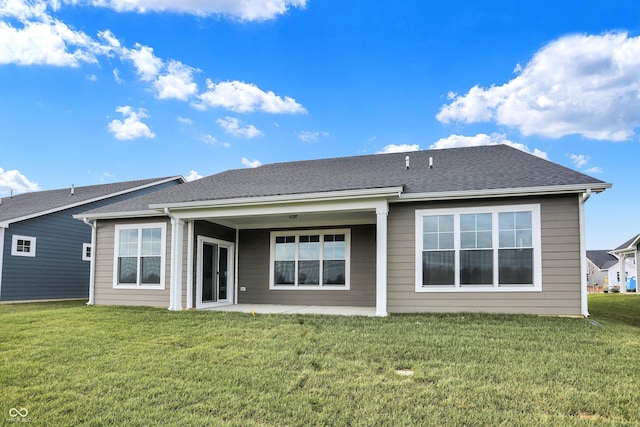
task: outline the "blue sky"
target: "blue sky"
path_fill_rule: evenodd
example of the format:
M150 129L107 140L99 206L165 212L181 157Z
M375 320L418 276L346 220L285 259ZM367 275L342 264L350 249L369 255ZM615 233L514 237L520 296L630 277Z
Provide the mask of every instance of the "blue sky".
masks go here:
M611 249L640 232L637 167L640 160L640 3L633 1L428 1L246 0L0 0L0 196L22 192L182 174L189 179L231 169L284 161L471 145L506 143L614 184L613 188L591 198L586 205L588 249Z

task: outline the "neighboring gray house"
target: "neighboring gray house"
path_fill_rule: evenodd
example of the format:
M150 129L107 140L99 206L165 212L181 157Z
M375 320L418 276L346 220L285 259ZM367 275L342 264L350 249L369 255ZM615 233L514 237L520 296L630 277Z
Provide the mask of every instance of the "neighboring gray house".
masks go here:
M235 304L269 304L373 307L377 316L403 312L497 312L587 316L584 204L591 194L610 188L610 184L504 145L385 154L270 164L253 169L230 170L182 185L78 214L74 217L89 221L95 229L93 270L89 304L112 304L162 306L177 310Z
M625 277L619 277L622 275L620 267L615 274L615 278L610 271L609 278L610 282L615 280L619 283L621 292L627 292L627 280L629 279L636 283L636 293L637 291L637 281L640 276L640 263L637 262L640 258L640 233L622 244L611 252L609 252L619 260L619 265L624 265Z
M170 177L34 192L0 198L0 301L38 300L47 299L88 298L89 272L92 247L91 243L92 235L90 227L76 220L71 216L82 211L177 185L185 181L181 176Z
M587 274L587 286L595 291L599 291L606 287L609 283L609 270L618 265L618 259L606 250L588 250L586 253L588 265Z

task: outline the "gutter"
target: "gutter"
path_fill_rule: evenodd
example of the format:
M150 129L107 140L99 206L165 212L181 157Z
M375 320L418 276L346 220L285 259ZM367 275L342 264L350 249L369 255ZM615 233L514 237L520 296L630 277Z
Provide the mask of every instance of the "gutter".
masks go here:
M431 201L440 200L471 199L501 197L526 196L546 195L576 193L592 192L599 193L612 186L608 183L602 183L585 187L584 185L565 185L546 187L508 188L500 189L474 190L440 192L418 193L401 193L399 196L399 201Z
M92 228L91 243L90 275L89 284L89 297L87 305L94 305L95 285L95 257L96 241L97 227L96 220L92 221L86 218L83 218L83 222L88 225Z
M589 318L590 316L588 309L587 280L587 267L586 256L585 231L584 208L585 204L592 194L592 189L587 187L586 191L579 196L579 218L580 240L580 270L581 278L580 282L581 286L581 313L585 318Z

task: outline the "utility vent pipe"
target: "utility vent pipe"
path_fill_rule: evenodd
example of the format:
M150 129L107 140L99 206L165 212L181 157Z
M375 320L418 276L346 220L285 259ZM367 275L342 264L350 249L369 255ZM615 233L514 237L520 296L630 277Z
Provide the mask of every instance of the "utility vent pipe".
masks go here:
M433 157L429 157L429 169L433 169Z
M71 185L70 195L73 196L74 194L74 184Z
M411 157L407 156L405 158L405 170L408 170L410 166L410 158Z

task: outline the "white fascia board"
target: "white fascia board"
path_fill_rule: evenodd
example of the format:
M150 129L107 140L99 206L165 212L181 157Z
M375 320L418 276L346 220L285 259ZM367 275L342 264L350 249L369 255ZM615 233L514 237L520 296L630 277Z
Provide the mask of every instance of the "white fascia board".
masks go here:
M292 194L272 196L253 197L187 202L180 202L161 204L152 204L148 206L152 209L161 209L168 208L172 210L177 209L204 208L215 208L233 206L245 206L264 205L297 202L305 202L309 203L325 201L348 200L377 197L382 198L399 197L403 191L403 187L387 187L383 188L379 188L322 192L312 193Z
M171 215L183 220L187 220L203 218L219 218L242 217L276 215L285 215L311 213L326 212L377 210L386 206L387 201L386 198L371 198L365 199L356 199L312 201L306 200L287 203L255 205L237 205L206 207L194 207L190 209L171 210Z
M102 219L130 218L152 217L165 216L165 213L155 210L145 210L143 211L136 211L114 212L107 213L87 214L77 214L73 215L74 219L82 220L87 219L87 220Z
M460 191L421 193L403 193L399 195L399 201L441 200L470 199L504 197L529 196L580 193L590 190L595 193L601 192L612 186L608 183L602 184L570 185L518 188L514 188Z
M180 175L149 183L118 192L110 193L105 195L66 205L39 212L8 220L0 223L0 227L8 228L11 223L27 220L33 218L38 217L57 212L76 207L102 200L150 187L176 180L180 180L185 183L185 179ZM85 218L85 216L77 217L74 214L73 218L80 219Z

